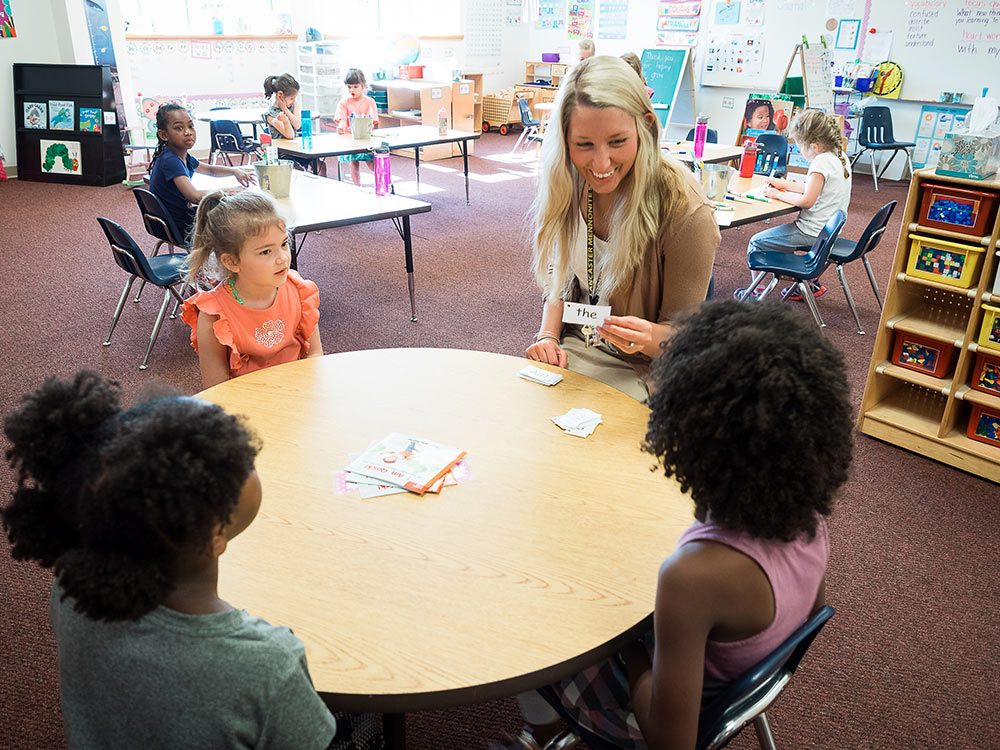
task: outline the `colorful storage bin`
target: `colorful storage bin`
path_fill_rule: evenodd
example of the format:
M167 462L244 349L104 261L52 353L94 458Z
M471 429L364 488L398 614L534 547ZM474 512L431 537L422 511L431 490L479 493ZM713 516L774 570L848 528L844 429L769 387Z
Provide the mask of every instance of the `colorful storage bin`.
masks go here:
M955 347L951 344L943 343L917 334L901 331L896 331L892 359L893 363L903 367L939 378L947 377L955 352Z
M1000 352L1000 308L989 304L983 304L984 316L978 339L979 346L985 347Z
M911 245L907 270L908 275L926 279L962 288L969 288L978 282L980 269L985 253L985 247L910 233Z
M991 355L981 350L977 356L970 384L971 388L1000 397L1000 355Z
M918 225L928 227L953 231L977 237L989 235L998 200L998 194L994 192L931 182L927 182L922 185L922 199L917 221Z
M971 414L966 433L969 438L995 446L1000 447L1000 409L988 408L973 403Z

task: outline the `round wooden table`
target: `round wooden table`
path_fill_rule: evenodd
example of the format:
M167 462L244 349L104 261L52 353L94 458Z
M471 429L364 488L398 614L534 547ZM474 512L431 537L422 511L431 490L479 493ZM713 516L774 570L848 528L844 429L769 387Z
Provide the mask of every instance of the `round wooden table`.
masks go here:
M645 627L653 609L658 567L692 519L692 504L641 449L648 409L615 389L567 370L560 385L545 387L517 377L525 359L481 352L440 349L391 349L335 354L265 369L207 389L202 396L247 419L264 443L256 465L264 487L259 518L229 545L220 562L220 596L275 624L289 625L305 643L312 680L331 708L395 712L473 703L548 684L608 656ZM334 475L371 441L396 431L465 449L472 479L428 495L398 494L363 501L357 493L336 494ZM604 420L587 439L568 435L548 419L577 406L602 413Z

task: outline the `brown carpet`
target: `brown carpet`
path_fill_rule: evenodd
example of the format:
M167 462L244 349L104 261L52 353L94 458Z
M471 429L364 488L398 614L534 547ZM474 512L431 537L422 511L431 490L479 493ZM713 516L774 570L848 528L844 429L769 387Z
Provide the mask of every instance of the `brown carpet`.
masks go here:
M991 719L996 708L1000 654L994 619L1000 597L1000 500L996 485L858 434L852 478L840 496L831 528L833 550L826 591L838 613L815 643L793 682L770 714L779 748L967 748L996 746ZM321 331L326 352L405 346L455 347L519 354L537 328L540 297L529 275L524 217L533 192L533 179L472 183L472 207L465 207L460 158L435 164L460 170L452 174L422 168L422 181L445 189L426 196L434 210L413 219L419 323L410 323L400 240L388 222L324 232L307 240L299 268L321 288ZM94 218L100 214L118 221L148 250L134 198L126 187L93 188L12 181L0 184L0 300L4 321L0 329L0 413L12 409L21 394L50 374L68 375L83 367L95 368L121 381L129 397L156 378L189 393L200 389L197 363L181 321L166 321L147 372L137 370L161 298L157 290L148 291L139 305L128 304L111 347L101 347L123 280ZM4 540L0 549L0 747L21 750L63 747L53 638L47 620L48 577L33 566L12 563ZM414 714L407 720L412 750L461 750L485 747L486 738L519 725L514 702L508 699L475 706ZM859 265L847 271L868 335L858 336L833 272L829 274L830 291L818 301L831 339L846 353L855 404L860 402L879 311ZM726 296L746 281L745 247L756 227L725 230L715 269L717 295ZM869 176L857 176L845 237L856 238L875 210L889 199L905 200L905 183L888 183L876 194ZM509 150L514 138L490 134L477 143L473 172L495 176L525 171L524 167L481 158ZM884 289L903 205L872 260ZM412 162L393 157L394 177L412 180ZM10 474L0 469L0 497L10 496ZM755 747L751 733L732 744L737 748Z

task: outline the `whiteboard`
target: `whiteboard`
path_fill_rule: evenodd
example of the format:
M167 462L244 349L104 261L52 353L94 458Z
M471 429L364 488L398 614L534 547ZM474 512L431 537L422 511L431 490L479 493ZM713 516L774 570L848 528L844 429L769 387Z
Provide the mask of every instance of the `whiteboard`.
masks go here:
M872 3L867 27L894 31L890 58L902 67L904 75L900 98L937 102L942 91L966 93L966 103L980 95L983 87L992 86L994 95L1000 93L1000 6L990 0L880 0Z

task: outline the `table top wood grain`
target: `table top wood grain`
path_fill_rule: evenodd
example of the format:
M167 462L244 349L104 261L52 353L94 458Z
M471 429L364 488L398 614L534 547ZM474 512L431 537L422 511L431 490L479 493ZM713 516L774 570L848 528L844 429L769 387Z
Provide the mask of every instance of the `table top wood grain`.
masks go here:
M258 371L208 389L201 396L245 417L264 443L256 464L264 487L260 514L247 531L232 541L220 561L220 594L228 601L274 623L289 626L305 643L313 683L330 705L344 710L407 711L487 700L549 683L610 655L650 623L659 566L693 518L691 502L641 449L648 409L616 390L568 370L559 385L547 388L517 377L525 359L482 352L439 349L392 349L334 354ZM336 494L333 475L348 464L348 456L394 430L466 449L472 479L425 497L406 494L363 500L356 493ZM564 433L548 418L582 406L603 414L604 422L585 440Z

